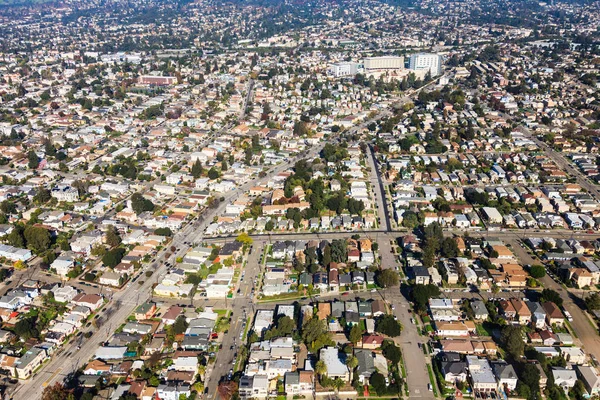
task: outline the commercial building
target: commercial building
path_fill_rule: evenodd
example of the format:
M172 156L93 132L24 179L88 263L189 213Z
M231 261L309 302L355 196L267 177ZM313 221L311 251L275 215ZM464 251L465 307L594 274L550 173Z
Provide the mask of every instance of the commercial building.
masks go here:
M404 69L404 57L398 56L382 56L380 57L371 57L365 58L363 62L365 71L368 72L386 70L399 70Z
M432 77L434 77L441 74L442 68L442 58L440 55L431 53L418 53L410 56L409 63L409 69L416 71L427 70L429 71Z
M328 73L333 76L336 77L354 76L359 72L360 64L353 62L339 62L341 63L336 63L328 67Z

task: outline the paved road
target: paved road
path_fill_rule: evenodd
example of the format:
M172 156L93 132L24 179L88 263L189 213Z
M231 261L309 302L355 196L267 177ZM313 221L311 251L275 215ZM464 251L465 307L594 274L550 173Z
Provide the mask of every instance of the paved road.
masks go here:
M78 368L86 364L94 355L100 343L107 341L115 330L134 310L140 304L148 300L152 295L152 285L157 282L166 274L168 269L166 263L174 264L177 257L183 256L190 247L184 244L189 236L204 230L213 217L224 211L227 202L223 202L216 209L208 209L203 218L190 223L175 235L170 245L161 251L150 268L157 267L153 275L141 285L134 283L119 291L114 292L111 302L107 308L112 310L112 314L105 316L102 326L88 339L82 342L80 350L75 347L79 344L74 341L51 359L49 363L31 379L20 384L12 395L18 399L40 399L44 387L53 385L56 381L61 381ZM178 250L172 254L167 249L174 245ZM231 197L235 195L233 193L227 196ZM146 266L144 270L150 267Z
M252 92L254 87L255 81L251 78L248 83L247 92L243 102L241 111L240 112L239 119L240 121L244 120L246 114L246 110L251 100L252 96Z
M233 312L232 321L228 333L224 336L223 347L217 354L216 359L211 371L207 371L207 375L209 379L206 385L210 399L216 397L218 383L221 377L227 375L230 370L234 370L236 358L238 352L245 339L241 337L244 331L244 323L249 317L253 317L255 311L254 306L254 297L251 293L260 271L259 259L264 247L254 244L246 263L244 279L240 281L238 286L240 294L235 296L235 299L225 304L226 307L230 306Z
M376 204L379 220L380 229L387 232L391 230L390 218L390 214L387 206L386 195L380 173L376 163L374 151L372 146L368 146L366 157L368 161L369 169L369 181L374 194L376 198Z

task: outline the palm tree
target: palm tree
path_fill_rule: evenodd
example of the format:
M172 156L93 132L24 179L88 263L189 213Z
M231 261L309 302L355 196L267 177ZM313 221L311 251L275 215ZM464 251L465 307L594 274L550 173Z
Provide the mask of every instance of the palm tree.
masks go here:
M349 369L350 373L350 381L354 380L353 379L353 373L354 369L358 366L358 360L355 356L351 355L346 358L346 364Z
M326 374L327 372L327 367L323 360L318 360L315 366L315 371L319 376L320 377Z
M338 393L340 389L345 386L346 382L339 378L335 378L332 383L334 388Z

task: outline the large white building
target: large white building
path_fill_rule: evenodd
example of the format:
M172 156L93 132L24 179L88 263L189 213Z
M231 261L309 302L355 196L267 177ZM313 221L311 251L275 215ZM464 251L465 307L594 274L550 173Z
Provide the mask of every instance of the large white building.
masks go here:
M365 58L363 62L365 71L368 72L380 70L399 70L404 69L404 57L398 56L382 56L380 57L371 57Z
M436 76L441 74L442 61L442 57L440 55L431 53L420 53L411 55L409 61L409 69L417 71L424 70L429 70L432 77Z
M70 202L75 202L79 200L78 190L75 188L68 185L59 185L54 187L51 192L51 196L55 198L59 201Z
M354 62L342 62L331 65L328 69L328 73L335 77L339 77L352 76L356 75L359 69L359 64Z

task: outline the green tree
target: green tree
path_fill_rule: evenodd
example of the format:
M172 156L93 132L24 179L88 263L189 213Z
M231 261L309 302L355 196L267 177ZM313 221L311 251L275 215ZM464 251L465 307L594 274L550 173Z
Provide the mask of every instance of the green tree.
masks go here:
M327 368L325 363L323 360L319 360L315 365L315 371L319 376L323 376L327 374Z
M203 167L201 161L198 159L197 159L192 166L191 173L194 178L197 179L201 177L203 173Z
M113 225L109 225L106 234L106 243L111 247L115 247L119 245L122 241L122 240L117 230Z
M45 188L39 188L33 198L34 203L39 204L44 204L50 200L52 198L50 190L49 190Z
M441 245L441 252L444 257L449 258L453 258L458 256L460 252L456 241L456 240L453 239L455 238L447 237L442 240Z
M154 205L151 200L146 199L139 193L134 193L131 198L131 206L134 211L137 215L147 211L154 211Z
M519 360L524 353L524 343L520 326L511 325L507 325L502 329L501 336L501 342L504 348L509 355L515 360Z
M600 295L597 293L592 293L592 294L586 297L585 300L585 304L587 309L591 311L600 309Z
M157 376L153 375L148 379L148 386L154 387L158 387L160 384L160 380ZM137 400L137 397L136 398Z
M551 302L555 303L558 307L562 307L563 303L563 300L559 293L551 289L544 289L541 293L540 298L542 302Z
M185 316L181 315L180 314L175 321L172 326L172 333L176 335L184 333L187 329L189 324L187 322Z
M401 360L401 351L399 347L395 345L393 341L389 340L385 340L382 344L382 352L385 358L389 360L393 365L397 365Z
M24 231L24 237L28 248L37 254L43 253L45 251L49 249L51 242L51 237L49 231L41 227L31 226L27 226Z
M208 175L209 179L214 180L218 179L220 175L218 171L213 167L208 171Z
M409 229L413 229L418 226L419 222L418 216L415 212L411 211L407 211L402 215L403 219L402 222L402 226L405 227Z
M106 252L106 253L102 258L102 260L103 264L111 268L113 268L118 265L121 261L125 253L125 249L121 248L116 248Z
M543 265L533 265L530 270L530 274L533 278L538 279L539 279L545 276L546 275L546 271Z
M439 288L435 285L430 284L426 285L418 284L413 287L412 295L415 306L418 310L425 310L430 298L434 298L438 297L441 293Z
M331 257L333 262L340 263L345 263L347 260L347 244L345 240L341 239L334 239L331 244Z
M331 248L332 247L328 244L327 243L323 249L322 256L322 264L327 268L332 261Z
M301 336L304 342L310 351L314 353L318 352L323 347L334 344L326 328L325 321L319 320L318 318L314 317L305 324L302 328Z
M346 358L346 364L350 372L350 381L354 380L352 378L352 377L354 370L358 365L358 359L354 356L351 355Z
M31 149L28 153L28 167L31 169L37 169L39 165L39 159L36 153L32 150Z
M579 379L578 378L575 384L571 389L569 392L569 397L574 400L583 400L587 398L587 391L583 382Z
M355 324L357 325L353 325L349 333L349 341L355 345L362 340L362 334L363 334L362 330L359 325Z
M387 387L386 383L385 378L382 374L377 371L371 375L371 376L369 380L370 385L374 388L375 391L378 396L383 396L387 394Z
M396 286L399 284L399 280L398 273L392 269L388 268L379 272L376 276L376 280L379 286L386 288Z
M384 334L391 337L395 337L400 336L402 327L400 323L391 315L386 314L377 318L375 322L375 330L380 333Z
M25 248L26 244L25 240L24 233L25 228L20 224L13 227L11 233L5 236L5 241L10 245L19 248Z
M5 214L16 214L17 210L16 204L10 201L6 200L1 203L0 204L0 211L1 211Z
M157 228L154 232L155 235L170 237L173 235L173 234L170 228Z
M518 369L520 381L531 389L531 393L530 398L539 398L539 389L540 373L538 369L534 364L529 363L525 363L520 365Z

